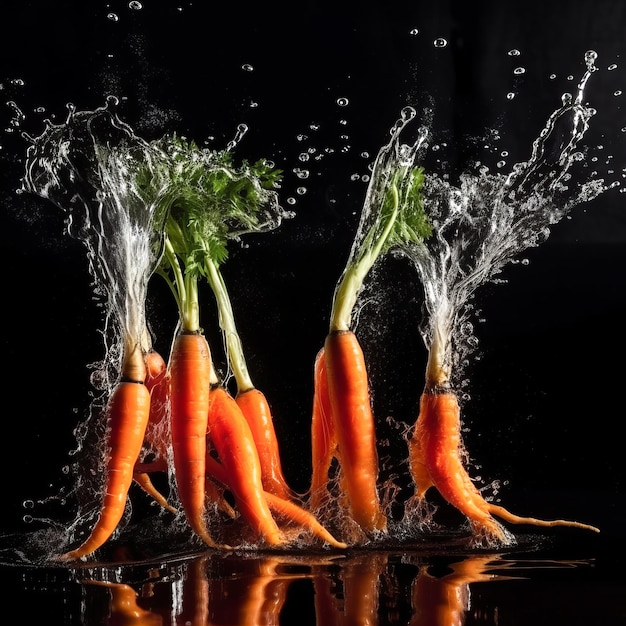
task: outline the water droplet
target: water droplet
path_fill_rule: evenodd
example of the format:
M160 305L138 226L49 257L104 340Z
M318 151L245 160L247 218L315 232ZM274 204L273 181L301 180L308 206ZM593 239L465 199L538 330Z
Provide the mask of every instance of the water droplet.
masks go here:
M142 3L137 0L131 0L128 5L130 9L135 10L140 10L143 8Z
M523 67L521 66L514 68L513 73L516 75L520 75L525 73L526 71L527 70Z
M616 90L613 95L616 96L621 96L622 94L622 90Z
M502 160L497 162L497 166L498 168L502 168L506 165L506 161Z
M315 123L311 123L309 126L310 130L316 131L319 130L320 126L319 124Z
M296 203L296 199L292 197L288 197L290 198L287 198L287 203L290 205L295 205Z
M359 155L363 158L369 158L370 155L369 154L366 150Z
M507 92L506 98L509 100L511 100L515 98L515 93L513 92L509 92L508 94Z
M305 162L309 160L310 156L308 153L304 152L299 154L298 158L301 162Z
M617 69L617 63L616 65L615 63L608 66L607 70L611 71Z
M246 63L241 66L241 69L247 72L251 72L255 69L254 68L251 64Z
M298 195L303 195L307 192L307 188L302 186L301 186L297 188L296 191Z
M119 18L117 14L111 12L107 14L107 19L108 19L115 22L119 21Z
M309 176L309 171L305 169L295 168L294 167L293 172L298 178L303 180L308 178Z
M420 33L418 28L414 28L409 31L410 36L411 35L414 36Z
M508 151L504 150L501 152L501 156L504 157L508 156Z
M508 52L509 57L510 56L520 56L520 51L516 49L513 49Z
M302 134L298 134L296 137L297 141L301 142L309 138L307 137L309 136Z
M258 108L259 105L258 102L254 101L251 101L249 106L251 107L249 108Z
M337 105L343 107L347 106L349 103L349 102L348 98L344 97L341 97L336 100Z
M447 46L448 41L444 38L436 38L433 42L434 47L438 48L442 48Z
M26 515L22 517L24 523L29 524L33 522L33 517L30 515Z
M368 183L370 180L370 176L366 174L362 176L362 181L366 183Z
M30 500L27 500L23 501L22 506L27 509L33 509L34 507L34 501L29 499Z
M566 79L569 81L572 81L574 78L574 76L572 75L568 75Z
M550 74L549 79L551 80L555 80L556 78L556 74L552 73L554 74Z
M350 176L350 180L354 182L354 181L358 181L360 179L360 175L356 173L355 173Z

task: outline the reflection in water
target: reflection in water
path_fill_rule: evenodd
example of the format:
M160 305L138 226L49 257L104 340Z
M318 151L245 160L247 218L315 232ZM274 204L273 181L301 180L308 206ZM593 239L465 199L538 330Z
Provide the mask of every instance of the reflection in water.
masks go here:
M470 605L472 584L521 579L519 574L529 566L498 554L440 557L427 557L409 552L368 551L342 555L277 555L205 553L189 559L166 565L137 567L135 572L122 568L86 568L72 572L83 590L81 624L172 626L199 626L234 624L268 626L290 623L320 626L403 624L410 626L459 626L465 623L470 611L481 614L480 624L498 624L498 617L492 608L488 611ZM586 562L532 561L531 567L572 567Z

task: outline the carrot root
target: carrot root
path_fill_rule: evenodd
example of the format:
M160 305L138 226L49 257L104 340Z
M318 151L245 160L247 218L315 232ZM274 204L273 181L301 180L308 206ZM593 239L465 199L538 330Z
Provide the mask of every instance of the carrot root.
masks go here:
M600 532L595 526L563 520L548 521L530 517L521 517L511 513L503 507L487 502L470 478L461 458L462 448L460 428L460 410L456 394L448 389L423 392L420 401L420 411L412 437L409 442L409 464L415 488L415 499L421 500L429 488L435 487L444 499L466 516L477 533L484 533L501 542L509 542L506 531L493 516L514 524L526 524L545 527L568 526Z
M378 462L374 417L372 411L368 377L364 356L356 335L351 331L333 331L327 335L324 346L324 355L333 430L337 439L339 460L344 478L343 485L353 519L365 532L386 531L386 518L381 509L377 490Z

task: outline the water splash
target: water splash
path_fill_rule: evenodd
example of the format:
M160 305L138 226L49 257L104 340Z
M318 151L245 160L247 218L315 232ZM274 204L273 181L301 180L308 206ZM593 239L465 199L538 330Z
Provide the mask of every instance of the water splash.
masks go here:
M456 185L431 172L427 176L424 191L426 209L435 227L433 236L420 244L410 244L397 252L414 262L424 288L425 310L420 326L420 331L427 349L440 351L437 358L456 383L461 379L464 362L477 345L469 318L471 314L470 300L480 286L496 277L507 263L515 262L522 251L539 245L549 237L552 228L576 206L593 199L610 186L593 172L586 177L573 177L571 171L576 164L584 164L584 151L578 147L596 110L584 104L585 90L589 78L595 71L596 52L590 51L585 54L586 68L575 95L563 94L561 106L552 113L532 146L532 152L529 160L514 165L509 173L491 173L484 167L478 174L463 173ZM417 159L420 153L412 152L409 157Z

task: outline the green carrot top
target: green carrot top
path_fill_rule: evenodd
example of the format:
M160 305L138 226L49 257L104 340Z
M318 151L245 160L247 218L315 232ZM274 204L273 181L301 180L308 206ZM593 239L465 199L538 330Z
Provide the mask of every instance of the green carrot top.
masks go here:
M371 181L369 185L360 222L348 262L336 287L330 321L330 330L349 330L352 313L360 290L368 273L376 261L392 248L411 242L421 242L432 234L432 224L424 209L422 190L425 179L423 168L415 164L417 152L426 134L421 134L416 143L411 146L399 144L399 134L411 117L408 113L413 109L403 110L403 119L393 129L391 141L380 150L375 163Z

